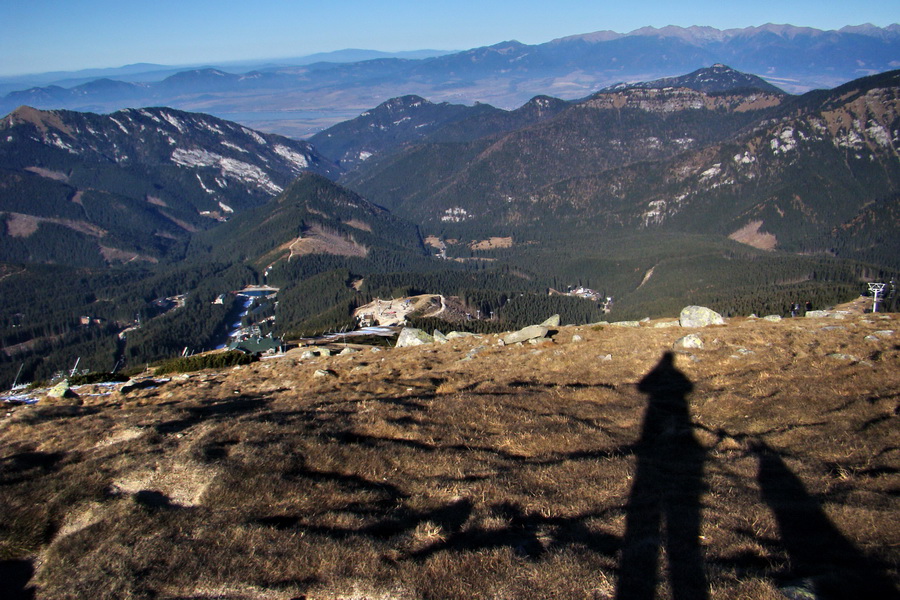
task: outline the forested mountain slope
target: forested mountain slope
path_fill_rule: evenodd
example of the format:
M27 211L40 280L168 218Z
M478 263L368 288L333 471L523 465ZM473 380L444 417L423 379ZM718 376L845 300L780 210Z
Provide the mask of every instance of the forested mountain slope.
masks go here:
M180 246L192 232L203 230L247 208L262 204L281 191L302 172L313 171L334 177L336 169L307 143L259 132L209 116L163 108L129 109L106 115L65 111L40 111L23 106L0 121L0 180L4 189L0 197L0 255L4 261L47 262L93 266L137 260L156 261Z

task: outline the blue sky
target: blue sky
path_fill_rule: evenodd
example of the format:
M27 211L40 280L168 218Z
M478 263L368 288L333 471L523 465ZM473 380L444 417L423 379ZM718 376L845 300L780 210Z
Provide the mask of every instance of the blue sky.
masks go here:
M900 21L900 7L892 0L752 0L743 2L648 0L501 0L387 0L383 2L356 0L156 0L150 3L125 0L9 0L0 15L0 75L119 66L139 62L177 65L298 56L347 48L360 48L390 51L421 49L466 49L512 39L531 44L575 34L608 29L623 33L645 26L707 25L722 29L756 26L771 22L830 29L870 22L881 27Z

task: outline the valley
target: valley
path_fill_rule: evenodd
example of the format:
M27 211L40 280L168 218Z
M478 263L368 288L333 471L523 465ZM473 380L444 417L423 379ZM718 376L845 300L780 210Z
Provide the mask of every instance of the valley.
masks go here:
M81 357L89 370L134 369L190 348L199 351L219 345L233 325L237 299L221 292L266 283L280 288L278 302L242 325L288 340L352 328L359 308L379 298L452 297L474 332L518 328L543 314L560 313L566 323L638 319L672 313L686 302L709 305L727 315L785 314L800 297L825 307L858 295L869 281L889 281L897 276L898 189L900 185L898 71L864 78L832 90L791 97L757 77L718 64L680 77L601 90L579 101L538 96L514 110L433 102L416 95L394 98L301 143L204 115L161 108L124 110L108 115L20 108L0 124L1 256L10 266L3 281L1 388L22 371L27 381L48 378ZM157 298L186 295L185 308L161 313L152 304ZM603 302L552 292L586 287ZM138 320L143 324L121 346L116 334ZM440 313L414 314L440 330ZM103 325L83 329L77 320L85 313Z

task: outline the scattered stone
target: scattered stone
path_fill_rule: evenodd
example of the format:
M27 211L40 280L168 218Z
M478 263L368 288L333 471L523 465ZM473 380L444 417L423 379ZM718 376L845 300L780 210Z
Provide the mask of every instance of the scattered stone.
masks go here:
M348 347L344 347L339 354L339 356L343 356L351 354L358 352L358 350Z
M338 376L335 372L328 369L317 369L314 373L314 377L330 378L334 378Z
M612 356L611 354L605 354L607 355L602 355L599 357L601 361L611 361L613 357Z
M470 332L462 332L452 331L446 335L447 340L457 339L462 338L477 338L481 336Z
M372 347L370 351L372 353L378 353L382 352L382 349L378 347Z
M824 318L829 316L829 312L824 310L815 310L811 311L807 311L805 315L806 318Z
M696 306L691 305L682 309L679 318L679 322L682 327L689 328L695 328L704 327L712 325L724 325L725 321L720 314L706 307Z
M755 313L753 313L746 318L749 320L755 320L759 318Z
M322 348L318 350L318 355L322 357L330 357L332 354L331 350L327 348Z
M856 356L843 353L832 353L827 355L827 357L838 360L843 360L855 362L859 362L860 359Z
M315 358L319 355L318 354L317 352L312 350L307 350L302 353L300 357L302 360L306 360L310 359Z
M428 334L424 331L420 329L405 327L399 334L395 347L400 348L430 344L434 342L434 337Z
M845 330L846 328L842 326L826 326L819 329L822 331L832 331Z
M640 321L619 321L615 322L609 323L610 326L621 327L640 327Z
M448 342L448 338L439 330L435 329L433 333L433 338L435 343L443 344Z
M556 327L560 326L560 314L555 314L550 317L540 324L540 326L549 327Z
M874 332L874 335L885 338L893 336L894 332L893 330L880 330Z
M782 317L779 315L768 315L762 318L762 320L772 322L778 322L782 320Z
M575 343L580 342L584 341L583 340L582 336L578 334L574 334L572 337L571 341Z
M469 350L469 351L464 358L460 359L460 361L470 361L474 359L478 354L486 348L485 346L479 346Z
M640 322L645 323L650 321L650 318L648 317L646 317L642 319L641 318Z
M63 380L51 388L47 393L48 397L60 399L63 398L76 398L79 396L70 387L68 380Z
M666 321L662 322L655 323L653 328L668 328L681 326L680 325L679 321Z
M881 341L879 337L875 335L868 335L864 337L865 342L866 341L873 342Z
M509 345L534 339L545 338L549 331L548 327L541 325L532 325L506 335L502 339L505 345Z
M674 344L674 349L701 349L705 346L702 340L697 334L690 334L676 340Z

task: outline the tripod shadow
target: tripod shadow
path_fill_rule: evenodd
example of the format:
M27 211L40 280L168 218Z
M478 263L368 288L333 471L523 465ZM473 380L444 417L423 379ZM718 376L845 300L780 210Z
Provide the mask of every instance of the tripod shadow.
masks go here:
M897 588L886 575L884 566L861 553L833 524L824 511L819 501L806 490L802 482L787 466L780 455L763 442L757 442L752 449L759 462L758 481L763 498L773 512L778 525L781 544L789 558L790 569L785 578L796 582L791 588L804 589L815 597L825 600L844 598L865 598L894 599L900 598Z
M616 595L616 600L638 600L654 598L658 583L659 557L662 547L666 551L669 578L673 600L705 600L708 596L707 583L699 540L700 526L700 497L704 489L703 474L705 451L694 437L686 396L693 390L693 383L674 366L674 354L667 351L655 367L639 382L638 389L649 396L640 439L635 446L636 472L627 507L626 529L623 541Z

